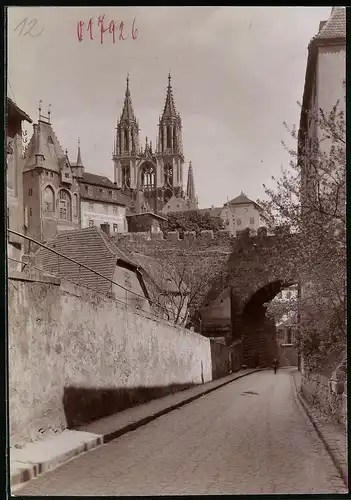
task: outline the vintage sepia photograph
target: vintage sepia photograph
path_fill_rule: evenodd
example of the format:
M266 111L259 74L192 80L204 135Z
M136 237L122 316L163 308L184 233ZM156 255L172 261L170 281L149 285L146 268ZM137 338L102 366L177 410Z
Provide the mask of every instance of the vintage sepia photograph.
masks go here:
M5 117L5 249L8 395L7 442L9 496L164 496L201 495L348 494L346 210L346 7L5 7Z

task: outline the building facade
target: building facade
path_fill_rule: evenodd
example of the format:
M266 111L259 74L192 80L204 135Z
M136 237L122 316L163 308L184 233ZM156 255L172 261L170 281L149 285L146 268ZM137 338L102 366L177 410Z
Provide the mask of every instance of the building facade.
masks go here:
M174 196L183 200L187 198L183 188L183 173L184 159L182 137L182 124L180 115L176 110L171 83L171 78L169 74L165 105L158 125L159 131L155 150L146 137L144 148L140 145L139 126L132 103L128 76L123 109L117 124L113 155L115 183L122 190L130 193L133 200L133 208L136 213L146 211L161 212L169 200Z
M115 184L106 177L85 172L83 172L83 175L79 182L80 197L81 228L92 227L109 227L109 233L124 233L128 231L126 215L127 206L129 206L130 198L119 190Z
M23 174L23 193L26 221L26 233L31 237L41 242L45 242L54 237L58 231L80 228L80 206L79 181L83 172L82 167L71 164L66 151L64 152L51 125L50 110L47 117L41 115L41 107L39 107L39 116L38 123L33 125L34 132L28 146Z
M268 220L262 207L257 203L247 197L245 193L241 192L240 195L225 204L219 215L222 220L223 220L231 235L236 236L241 232L248 228L256 235L258 228L268 226Z
M333 7L329 20L320 22L319 31L312 39L308 47L308 55L302 104L299 132L299 157L301 166L302 204L305 204L312 193L314 172L309 160L311 155L307 152L312 150L313 144L319 137L327 135L320 128L317 121L313 118L321 108L325 114L330 113L334 105L338 102L338 110L345 110L346 57L346 7ZM324 136L319 145L322 151L327 152L332 144Z
M6 152L7 156L6 161L7 185L7 222L8 228L20 233L24 233L23 183L22 178L24 162L23 155L22 121L32 122L31 118L15 104L11 99L7 98L7 148ZM8 232L7 238L8 268L20 271L23 252L24 242L23 238Z
M82 161L80 145L78 140L77 162L69 161L67 150L64 152L53 129L50 118L50 110L47 117L43 116L39 107L39 116L38 123L33 125L34 131L28 146L23 173L23 181L26 234L40 242L46 242L54 237L58 231L69 230L94 226L108 228L112 232L127 232L126 211L130 204L130 197L122 193L113 182L106 177L93 174L86 172Z

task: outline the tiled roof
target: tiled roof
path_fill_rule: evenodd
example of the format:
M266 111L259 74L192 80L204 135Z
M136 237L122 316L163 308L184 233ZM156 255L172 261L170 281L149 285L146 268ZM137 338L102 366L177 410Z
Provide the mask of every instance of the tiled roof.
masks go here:
M111 180L104 176L99 175L87 172L83 172L83 178L82 182L89 184L100 186L108 187L113 189L117 189L117 187Z
M125 216L129 218L133 217L148 216L150 216L158 220L168 221L167 220L167 218L163 217L158 214L151 212L142 212L140 213L131 213Z
M30 117L22 110L16 105L14 101L8 97L7 98L7 105L9 109L8 112L10 116L11 113L15 113L19 115L22 119L28 121L26 122L32 123L32 121Z
M202 214L206 214L207 212L210 216L215 217L219 217L223 209L223 207L209 207L211 208L198 209L198 211Z
M47 243L47 246L54 249L63 255L83 264L112 281L117 261L117 259L126 260L114 245L107 243L107 238L103 235L102 231L95 228L86 228L83 229L59 232L52 240ZM81 267L76 264L56 255L48 250L41 248L36 255L40 266L44 268L47 272L63 276L72 281L81 283L96 290L106 293L111 292L111 282L106 280L92 272Z
M139 253L133 252L132 255L133 260L137 262L140 267L149 275L151 279L161 291L171 293L178 293L179 289L172 278L173 276L173 269L172 270L172 275L168 274L165 266L163 265L161 260L157 260L156 258L144 255ZM185 292L187 291L187 287L184 282L182 286L182 291Z
M321 24L319 33L313 38L317 40L324 39L333 39L346 38L346 8L341 6L337 6L332 8L331 15L327 21Z
M38 130L41 154L42 153L45 159L42 167L59 172L60 170L60 163L61 159L66 157L53 129L51 124L44 121L39 121L38 126ZM27 156L24 168L24 171L30 170L36 165L35 156L37 149L38 143L36 143L34 132L28 145Z
M251 203L249 204L255 203L255 202L247 197L245 193L241 192L240 195L228 202L232 205L235 204L244 204Z

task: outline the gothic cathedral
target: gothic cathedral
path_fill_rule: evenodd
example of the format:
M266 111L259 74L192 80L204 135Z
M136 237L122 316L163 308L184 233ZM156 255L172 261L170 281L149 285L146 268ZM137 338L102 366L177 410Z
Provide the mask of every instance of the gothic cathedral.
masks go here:
M156 149L154 152L151 141L146 138L145 146L141 147L139 140L139 125L133 109L128 76L123 109L120 118L117 122L116 135L113 155L115 184L124 191L129 192L132 198L135 212L151 211L157 213L161 212L171 198L176 198L190 209L196 204L194 188L190 190L194 199L190 200L183 190L183 170L184 160L182 140L182 127L180 115L176 111L171 84L171 77L169 74L166 99L162 115L159 119L159 129Z

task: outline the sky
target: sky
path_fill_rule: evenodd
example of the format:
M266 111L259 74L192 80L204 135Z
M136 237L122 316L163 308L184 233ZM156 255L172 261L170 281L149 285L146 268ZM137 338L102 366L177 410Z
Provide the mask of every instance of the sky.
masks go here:
M296 102L302 100L308 43L318 30L319 22L328 19L332 7L68 7L9 7L8 12L8 95L37 122L39 99L43 101L42 112L45 116L50 103L52 125L63 149L67 149L71 161L76 161L78 136L81 144L82 158L86 171L114 178L112 155L116 121L122 110L127 73L130 77L130 87L133 105L141 129L140 142L144 145L146 135L156 146L157 124L164 105L169 70L172 76L172 85L176 106L182 118L185 162L183 177L186 183L188 161L192 161L199 207L220 206L244 191L250 199L264 198L263 184L273 185L270 177L279 175L281 167L289 164L289 157L281 144L282 140L289 141L289 136L283 125L284 120L291 126L299 123L299 108ZM118 30L114 44L112 34L106 31L101 42L98 18L104 15L104 28L112 21L123 21L123 40L119 40ZM84 21L82 42L78 40L77 24ZM87 30L92 17L92 41ZM32 136L31 124L27 132Z

